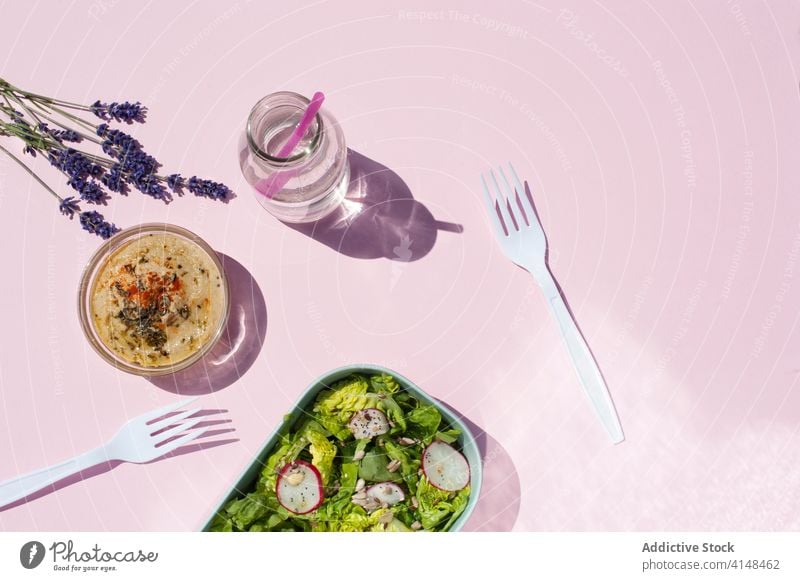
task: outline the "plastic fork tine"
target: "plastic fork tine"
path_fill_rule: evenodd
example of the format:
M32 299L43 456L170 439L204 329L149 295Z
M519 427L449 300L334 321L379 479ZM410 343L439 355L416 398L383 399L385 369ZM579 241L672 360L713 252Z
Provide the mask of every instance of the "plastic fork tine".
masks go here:
M539 224L538 216L525 189L512 164L509 161L509 166L515 186L516 191L529 219L529 224Z
M509 162L509 167L517 192L521 195L525 194L524 188L521 181L516 172L512 164Z
M151 434L164 429L174 424L182 422L196 413L200 411L201 408L196 408L190 410L184 411L169 417L165 418L147 426L150 430ZM155 435L160 436L160 433Z
M514 198L514 190L511 186L501 166L498 171L501 176L503 184L504 185L503 190L504 194L509 200Z
M490 170L490 175L495 187L495 191L501 215L509 235L516 229L515 222L511 215L511 209L508 203L508 198L504 196L499 185L493 170Z
M153 411L143 414L136 419L142 420L146 423L159 418L182 407L190 404L198 399L198 397L194 397L192 398L186 399L176 403L168 405Z
M507 197L512 208L514 207L513 199L522 214L522 220L517 222L518 228L520 228L524 225L523 221L529 225L529 220L527 220L527 214L519 199L519 192L515 192L514 188L512 187L501 166L498 170L501 176L504 187L505 196Z
M491 196L485 179L483 175L481 175L481 181L483 186L484 198L492 227L497 237L502 238L506 236L501 223L500 220L495 202Z
M190 432L170 441L157 449L164 454L168 453L187 443L192 441L206 434L209 430L198 431L198 430L194 432Z
M169 438L182 432L190 430L202 422L207 420L206 418L200 417L169 428L153 436L153 438L158 439L158 443L166 442Z

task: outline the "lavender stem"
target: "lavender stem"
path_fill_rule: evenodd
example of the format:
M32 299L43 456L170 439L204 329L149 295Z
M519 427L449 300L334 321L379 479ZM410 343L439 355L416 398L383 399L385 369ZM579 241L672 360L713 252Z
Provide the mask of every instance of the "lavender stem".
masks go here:
M50 193L54 196L61 202L63 202L63 198L60 196L49 186L42 180L23 162L12 153L0 144L0 150L1 150L24 169L26 171L40 184Z

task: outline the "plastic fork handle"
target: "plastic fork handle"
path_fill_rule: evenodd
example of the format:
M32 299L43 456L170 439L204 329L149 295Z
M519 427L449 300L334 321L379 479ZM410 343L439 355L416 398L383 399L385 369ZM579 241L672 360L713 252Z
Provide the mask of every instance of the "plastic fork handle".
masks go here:
M100 447L65 461L0 483L0 507L13 503L45 488L65 478L109 460L105 447Z
M554 281L548 273L548 280L540 280L540 284L547 297L552 312L559 326L563 338L582 386L601 422L607 431L613 443L617 444L624 440L624 434L610 394L597 364L587 344Z

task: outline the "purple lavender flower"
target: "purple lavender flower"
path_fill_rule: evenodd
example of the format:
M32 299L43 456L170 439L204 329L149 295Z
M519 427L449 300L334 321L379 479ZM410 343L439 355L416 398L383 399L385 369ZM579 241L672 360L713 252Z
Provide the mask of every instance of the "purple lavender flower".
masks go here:
M69 177L67 184L79 193L81 198L88 203L99 204L105 204L108 197L94 179L100 179L104 172L101 166L93 162L81 153L72 149L60 149L47 155L51 164L63 172Z
M80 208L77 200L73 197L69 197L62 199L59 205L59 211L63 214L67 216L71 219L76 212L80 212Z
M19 110L12 108L8 108L4 107L4 109L8 114L12 120L12 121L17 123L22 122L27 125L27 122L25 122L23 115Z
M83 140L82 136L73 130L65 129L66 130L53 131L52 134L57 134L60 141L65 142L71 142L78 143Z
M156 174L160 166L159 162L143 150L141 144L133 137L119 130L111 129L105 124L101 124L97 129L98 135L105 138L101 146L104 152L117 160L117 175L113 178L109 178L116 187L119 177L140 191L156 199L170 201L171 197Z
M155 175L149 174L145 175L132 177L130 181L134 186L138 190L145 194L157 199L167 202L171 201L171 197L160 181Z
M50 163L72 178L100 177L104 171L101 166L91 161L82 153L70 148L65 149L59 149L55 151L51 151L48 155Z
M107 124L100 124L96 131L99 136L105 138L101 145L104 152L110 156L116 158L129 158L131 164L135 161L144 161L144 156L150 159L155 167L159 165L155 160L144 152L141 144L133 137L119 130L109 128ZM144 155L136 155L140 153Z
M204 197L219 201L226 201L231 193L228 187L223 184L209 180L200 179L196 176L192 176L187 182L187 186L188 190L197 196Z
M48 135L60 143L67 142L73 142L77 143L82 141L83 139L81 135L75 131L70 129L53 129L46 123L41 122L37 126L38 131Z
M142 150L142 146L136 139L122 131L115 129L111 129L106 123L98 125L96 131L97 135L106 138L104 142L121 150Z
M122 170L127 173L136 178L140 178L145 176L154 174L158 169L160 165L156 159L141 150L124 150L114 155L119 161Z
M167 201L172 199L158 178L156 174L159 164L154 158L141 151L132 151L127 153L120 160L120 169L127 178L127 183L131 185L139 191L156 199Z
M96 204L101 204L105 205L108 198L106 192L102 190L98 184L92 180L85 180L81 178L75 177L68 180L68 185L79 192L81 199L89 203Z
M118 103L119 102L105 103L98 100L90 106L90 110L98 117L104 120L114 120L118 122L124 122L129 124L133 122L145 123L147 108L142 106L140 102L132 103L128 102Z
M30 155L35 158L37 154L36 149L29 145L26 145L23 149L23 153L25 153Z
M167 183L169 188L180 195L185 184L185 179L179 174L175 173L167 176Z
M97 235L104 239L108 239L114 234L118 232L119 228L115 225L106 221L102 215L95 211L88 211L80 213L80 222L83 229L89 232Z
M127 194L127 185L125 181L125 177L122 173L120 163L116 163L101 177L101 181L111 192L118 192L123 194Z

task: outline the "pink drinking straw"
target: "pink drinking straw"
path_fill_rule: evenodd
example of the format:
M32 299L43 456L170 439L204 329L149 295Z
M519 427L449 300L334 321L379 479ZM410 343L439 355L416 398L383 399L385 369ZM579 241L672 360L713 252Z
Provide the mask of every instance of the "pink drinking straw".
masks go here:
M289 138L277 154L277 157L284 158L289 158L295 148L305 134L323 104L325 97L322 92L315 92L301 119L297 125ZM262 180L257 184L256 189L265 196L270 199L281 190L293 174L292 170L273 173L269 178Z

